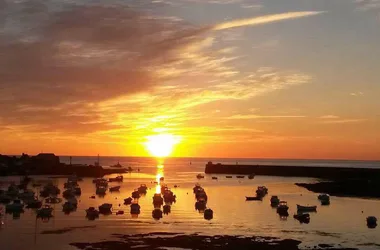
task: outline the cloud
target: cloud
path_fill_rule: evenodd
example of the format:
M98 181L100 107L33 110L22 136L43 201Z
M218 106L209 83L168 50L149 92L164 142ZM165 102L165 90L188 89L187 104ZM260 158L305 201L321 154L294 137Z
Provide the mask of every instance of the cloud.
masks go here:
M334 115L324 115L319 117L321 119L338 119L341 117Z
M309 11L305 11L301 12L292 12L270 15L262 16L251 18L235 20L222 23L216 25L211 29L216 30L222 30L239 27L247 26L251 26L270 23L275 22L286 20L299 18L316 15L324 13L325 12Z
M362 92L353 92L349 94L352 96L362 96L365 94Z
M358 9L362 11L376 10L380 9L380 0L355 0L354 2L359 5Z
M321 122L321 123L328 124L339 124L354 123L358 123L366 121L366 119L333 119L329 120L326 120Z
M251 114L248 114L244 115L234 115L226 118L229 119L237 120L248 119L279 119L296 118L306 118L306 116L292 115L278 115L280 116L274 115L259 115Z

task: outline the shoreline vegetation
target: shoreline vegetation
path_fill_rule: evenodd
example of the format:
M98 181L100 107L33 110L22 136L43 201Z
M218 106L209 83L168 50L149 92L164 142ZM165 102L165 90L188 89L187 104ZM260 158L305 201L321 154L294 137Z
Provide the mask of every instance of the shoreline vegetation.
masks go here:
M80 242L71 243L70 245L82 250L93 249L113 250L130 249L139 249L143 250L154 249L198 249L202 250L217 249L233 250L238 249L249 249L272 250L295 250L302 249L298 246L303 242L297 240L289 239L282 239L271 237L250 237L240 236L222 235L208 236L196 234L192 234L188 235L179 233L163 233L156 233L129 235L114 234L115 240L111 240L96 242ZM325 244L319 244L313 248L336 250L353 250L356 248L335 248L334 246Z
M19 157L13 156L0 155L0 176L21 175L71 175L75 174L82 177L101 177L105 175L114 174L126 173L127 171L121 168L117 169L106 169L99 165L99 163L95 163L94 165L72 164L61 163L59 157L54 154L50 153L42 153L35 156L30 156L26 154L23 154Z

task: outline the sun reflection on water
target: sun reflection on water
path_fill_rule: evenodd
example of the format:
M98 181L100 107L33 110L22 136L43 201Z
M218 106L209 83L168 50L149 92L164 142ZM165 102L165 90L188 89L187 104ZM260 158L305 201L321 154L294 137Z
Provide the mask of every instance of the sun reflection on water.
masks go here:
M157 182L156 187L156 194L161 193L161 182L163 182L164 174L164 165L160 164L157 165L156 184Z

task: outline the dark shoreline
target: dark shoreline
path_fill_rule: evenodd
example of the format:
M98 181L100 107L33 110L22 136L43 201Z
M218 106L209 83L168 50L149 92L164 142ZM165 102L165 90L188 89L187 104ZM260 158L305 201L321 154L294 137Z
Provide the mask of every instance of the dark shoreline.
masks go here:
M306 177L326 179L348 179L352 178L359 179L367 179L380 178L380 168L359 168L337 167L330 167L298 166L276 165L241 165L237 164L233 165L221 164L220 163L214 164L210 162L205 165L205 174L235 174L246 175L250 174L272 176L297 177Z
M110 250L139 249L143 250L154 249L176 248L191 249L200 249L204 250L215 249L224 249L228 250L245 249L276 250L300 250L299 246L302 242L297 240L289 239L282 239L271 237L255 237L235 236L225 235L207 236L196 234L187 235L179 233L151 233L147 234L125 235L117 234L113 236L117 239L113 240L95 242L91 243L87 242L82 243L78 242L69 244L83 250L91 250L95 249ZM323 244L319 244L313 248L336 250L355 250L355 248L335 248L334 246Z

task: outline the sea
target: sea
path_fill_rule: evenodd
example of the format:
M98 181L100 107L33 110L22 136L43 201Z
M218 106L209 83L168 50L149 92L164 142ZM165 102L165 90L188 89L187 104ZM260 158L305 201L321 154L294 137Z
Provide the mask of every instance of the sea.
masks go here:
M123 174L124 180L121 184L110 183L110 186L121 185L120 192L109 192L103 197L95 195L95 186L92 182L93 178L84 178L79 184L82 190L77 210L69 214L62 213L62 203L53 205L53 217L49 220L36 219L36 211L27 208L20 216L5 213L0 219L0 248L8 250L51 250L71 250L78 249L68 244L75 242L95 242L113 239L113 234L142 234L154 232L164 232L209 235L270 236L282 239L293 239L302 241L300 248L312 248L321 244L327 244L337 247L351 247L361 249L380 249L380 226L372 229L367 227L366 216L375 216L380 219L380 200L344 197L331 197L331 205L322 207L317 198L317 194L295 185L294 183L311 183L319 180L312 178L257 176L253 179L226 178L225 175L204 174L205 164L209 161L234 164L300 165L304 166L345 167L363 167L380 168L380 162L329 160L289 160L243 159L179 158L160 159L139 157L100 157L100 164L105 167L119 163L125 167L132 167L134 172ZM176 202L171 205L171 212L159 220L152 218L152 198L157 189L156 182L163 176L164 182L177 196ZM214 211L213 220L205 220L203 214L195 209L195 198L192 189L197 182L206 190L208 197L207 207ZM130 214L130 206L122 204L124 199L130 197L132 192L142 184L147 184L148 192L137 201L141 207L141 213L137 216ZM113 207L113 215L101 215L97 220L87 220L85 210L89 207L97 207L104 203L111 203ZM303 224L293 218L297 205L317 205L317 212L310 214L310 224ZM289 217L280 217L270 205L270 195L276 195L289 204ZM51 180L63 191L67 177L47 176L32 176L33 181ZM269 194L261 201L246 201L245 196L254 196L257 186L267 186ZM94 157L72 157L72 164L93 164L98 159ZM18 176L0 177L0 189L6 189L10 182L21 180ZM60 156L61 161L69 164L70 156ZM206 178L200 180L195 177L201 172ZM116 215L116 211L123 211L124 215ZM39 194L38 187L33 190ZM89 198L94 195L95 199ZM105 178L117 176L113 175Z

